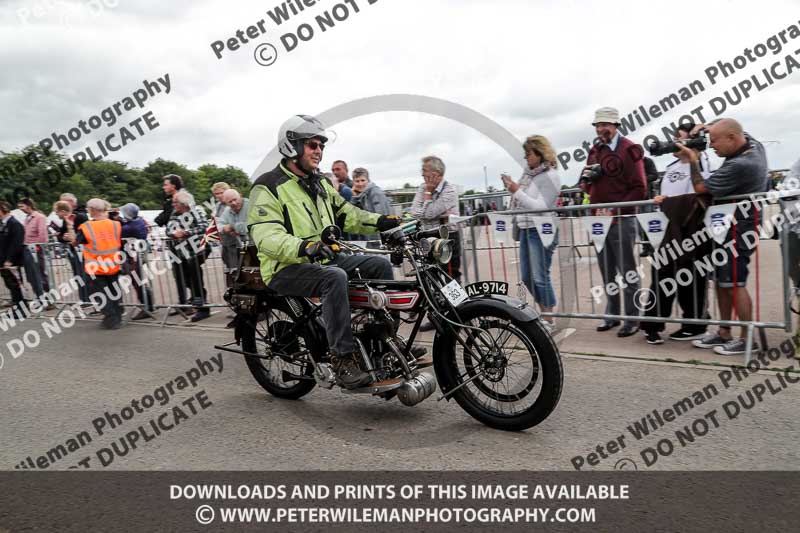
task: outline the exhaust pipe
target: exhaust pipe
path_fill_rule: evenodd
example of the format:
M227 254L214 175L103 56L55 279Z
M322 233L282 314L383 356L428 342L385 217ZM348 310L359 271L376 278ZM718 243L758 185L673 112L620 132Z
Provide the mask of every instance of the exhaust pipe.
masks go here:
M413 378L406 380L402 387L397 390L397 396L401 403L407 406L413 406L421 402L434 393L437 387L435 377L433 374L425 372L419 372Z

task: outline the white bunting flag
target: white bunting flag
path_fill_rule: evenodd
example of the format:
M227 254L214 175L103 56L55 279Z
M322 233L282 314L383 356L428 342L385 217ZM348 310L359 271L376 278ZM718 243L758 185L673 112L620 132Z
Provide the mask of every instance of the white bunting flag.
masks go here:
M509 245L513 243L512 232L512 216L508 215L491 214L490 212L489 217L494 233L495 238L497 243Z
M602 251L613 217L609 216L587 216L581 218L584 227L589 234L590 239L593 243L598 253Z
M724 242L727 234L732 222L734 213L738 204L722 204L709 207L706 212L704 223L709 228L712 238L721 246Z
M461 227L466 227L471 217L467 216L450 215L448 219L448 224L452 227L456 226Z
M665 235L669 221L665 214L659 211L659 212L640 213L636 215L638 222L647 235L650 243L655 249L659 248Z
M533 221L544 248L549 248L556 236L557 231L557 227L556 223L552 217L531 217Z

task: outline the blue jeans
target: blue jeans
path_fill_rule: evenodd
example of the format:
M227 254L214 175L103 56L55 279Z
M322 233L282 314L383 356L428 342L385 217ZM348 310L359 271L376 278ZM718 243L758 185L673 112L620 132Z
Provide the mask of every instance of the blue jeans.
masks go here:
M543 307L549 308L555 306L556 302L555 294L550 276L550 270L552 262L552 257L558 244L557 234L549 248L545 248L535 228L520 229L520 265L522 281L533 295L536 302Z

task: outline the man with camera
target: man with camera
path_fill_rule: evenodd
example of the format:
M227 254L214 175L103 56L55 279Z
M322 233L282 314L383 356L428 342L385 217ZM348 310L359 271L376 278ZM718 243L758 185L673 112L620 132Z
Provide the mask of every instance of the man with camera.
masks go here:
M621 135L617 129L620 123L618 109L604 106L596 111L593 124L598 137L588 156L587 164L582 173L579 185L589 195L591 204L599 204L647 200L647 188L643 160L644 153L642 147ZM640 315L633 299L640 286L634 249L637 232L637 223L634 216L635 208L596 209L596 215L615 216L607 234L604 247L598 254L598 261L606 291L607 300L606 315L620 315L620 296L618 291L609 292L610 287L618 286L616 279L624 280L624 313L630 317ZM617 333L617 337L629 337L639 330L638 320L628 319ZM595 328L600 332L607 331L619 325L619 321L607 319Z
M705 211L709 202L708 196L696 195L691 178L691 166L687 155L677 147L683 145L698 154L700 169L705 179L710 178L711 164L707 155L705 138L692 133L695 123L684 123L678 126L674 142L656 142L646 147L654 157L671 153L676 159L667 165L660 187L660 194L652 198L670 222L663 241L681 242L703 229ZM664 254L659 261L653 263L651 281L650 298L645 307L645 316L670 318L676 295L684 319L704 319L708 317L706 301L707 291L707 277L705 271L696 267L695 260L706 256L710 249L710 243L706 242L674 259ZM706 325L686 323L669 335L669 340L690 341L702 338L706 332ZM645 321L641 325L649 344L663 344L661 333L665 328L665 323ZM692 275L691 283L673 283L680 268L688 269Z
M710 193L714 199L734 195L760 193L768 190L769 181L766 154L763 145L744 131L740 123L733 119L721 118L707 126L701 124L695 127L692 135L707 129L710 145L719 156L725 159L722 165L707 178L703 176L699 154L683 145L678 145L680 152L690 161L692 185L698 194ZM752 321L752 301L746 288L749 271L748 267L753 248L746 243L743 235L756 230L756 217L761 216L755 205L750 204L736 209L732 226L726 237L726 242L733 242L734 254L729 246L723 247L728 259L715 270L718 302L721 320L731 320L734 306L739 320L746 322ZM740 339L732 337L730 328L721 326L718 332L710 332L701 339L693 341L694 346L701 348L713 348L715 352L724 355L738 355L746 352L746 328L742 326Z

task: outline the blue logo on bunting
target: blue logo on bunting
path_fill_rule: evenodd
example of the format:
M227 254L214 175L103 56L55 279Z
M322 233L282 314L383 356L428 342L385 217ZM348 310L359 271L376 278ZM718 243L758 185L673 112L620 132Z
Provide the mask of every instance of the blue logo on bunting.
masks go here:
M603 235L604 233L603 224L598 222L594 222L596 223L592 223L592 234L595 235Z
M649 232L653 233L662 232L662 228L661 221L659 220L652 220L648 222L648 228Z
M542 223L541 228L542 234L546 234L548 235L553 234L553 228L551 223Z
M506 226L506 222L503 220L497 220L496 223L496 231L501 232L505 232L507 231Z
M710 217L711 227L725 227L725 213L713 213Z

